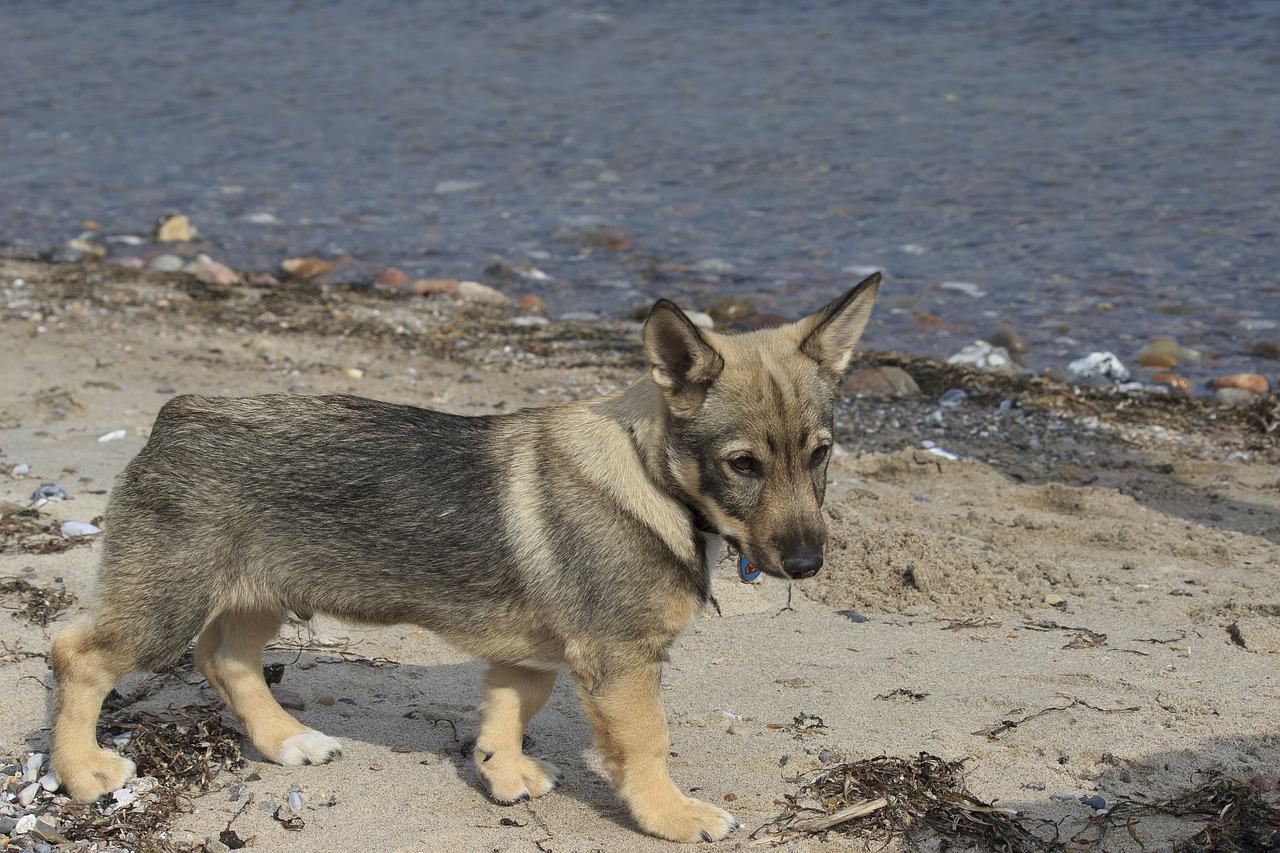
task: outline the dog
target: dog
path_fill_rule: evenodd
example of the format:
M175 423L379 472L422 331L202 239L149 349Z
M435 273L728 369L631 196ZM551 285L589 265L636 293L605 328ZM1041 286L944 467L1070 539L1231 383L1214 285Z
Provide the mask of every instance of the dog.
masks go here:
M563 778L556 766L522 753L522 732L547 700L562 667L572 675L608 776L643 832L679 842L719 841L737 826L730 813L682 794L668 774L669 735L659 697L660 668L668 649L708 600L717 536L765 573L782 578L812 577L823 566L825 474L832 444L835 391L872 308L880 277L874 274L818 312L790 325L731 335L702 331L671 301L657 301L642 328L648 375L624 391L591 400L500 415L469 417L347 396L175 397L161 408L147 444L116 481L109 500L94 607L53 642L53 768L70 797L87 802L120 787L135 773L132 761L97 744L96 725L103 701L121 675L164 667L180 657L195 637L194 664L218 691L262 757L288 766L326 762L342 754L340 742L297 721L280 707L263 679L262 653L290 611L305 619L317 613L365 624L417 623L487 663L474 762L493 799L503 804L546 794Z

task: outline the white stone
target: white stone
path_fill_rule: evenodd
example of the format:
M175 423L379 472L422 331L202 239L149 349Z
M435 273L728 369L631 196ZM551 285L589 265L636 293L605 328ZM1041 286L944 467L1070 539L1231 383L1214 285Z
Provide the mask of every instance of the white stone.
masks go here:
M101 528L89 523L73 521L65 521L61 526L60 531L62 536L69 538L73 538L94 535L101 532Z

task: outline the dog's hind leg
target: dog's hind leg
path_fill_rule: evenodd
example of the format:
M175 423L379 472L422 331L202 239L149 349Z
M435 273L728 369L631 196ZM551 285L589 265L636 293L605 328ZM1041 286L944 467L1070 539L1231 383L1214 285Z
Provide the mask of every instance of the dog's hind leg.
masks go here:
M134 763L116 752L98 747L96 728L102 703L120 677L140 668L131 652L118 648L122 644L112 642L108 633L99 631L91 618L72 624L54 640L51 657L56 684L54 699L54 729L52 738L51 763L58 778L73 799L87 802L124 785L135 773Z
M279 610L262 609L258 610L227 610L220 613L205 626L197 641L194 658L197 668L218 690L229 708L241 722L254 746L265 758L284 765L295 765L324 763L343 754L339 741L303 725L286 712L271 694L264 677L262 667L262 652L267 643L275 637L283 618Z
M640 827L650 834L680 842L715 841L727 836L737 825L733 817L723 810L684 795L670 778L667 767L669 737L664 713L659 700L660 667L657 663L608 670L604 681L596 685L579 678L579 691L587 717L595 732L597 749L602 753L606 771Z
M555 672L504 664L493 663L485 674L483 681L484 698L480 708L481 725L475 751L476 766L495 800L504 804L543 795L559 785L562 774L553 764L524 755L522 751L523 734L529 722L545 704L552 691L556 677Z

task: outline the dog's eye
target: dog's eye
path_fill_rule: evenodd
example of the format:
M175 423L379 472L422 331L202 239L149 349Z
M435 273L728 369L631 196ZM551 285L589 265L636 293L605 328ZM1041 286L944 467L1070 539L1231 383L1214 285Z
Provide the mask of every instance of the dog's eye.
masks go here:
M810 463L812 467L816 467L822 464L825 460L829 451L829 447L824 445L816 448L812 453Z
M745 475L754 475L758 476L760 473L760 463L754 457L744 454L729 460L730 467L737 473Z

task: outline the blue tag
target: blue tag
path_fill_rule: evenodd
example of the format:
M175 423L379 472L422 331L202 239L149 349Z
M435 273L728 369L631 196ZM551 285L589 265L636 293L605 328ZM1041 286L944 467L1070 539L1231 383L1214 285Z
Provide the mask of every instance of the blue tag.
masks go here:
M749 582L755 580L760 574L760 570L754 569L745 555L740 555L738 565L738 569L740 577L743 582Z

